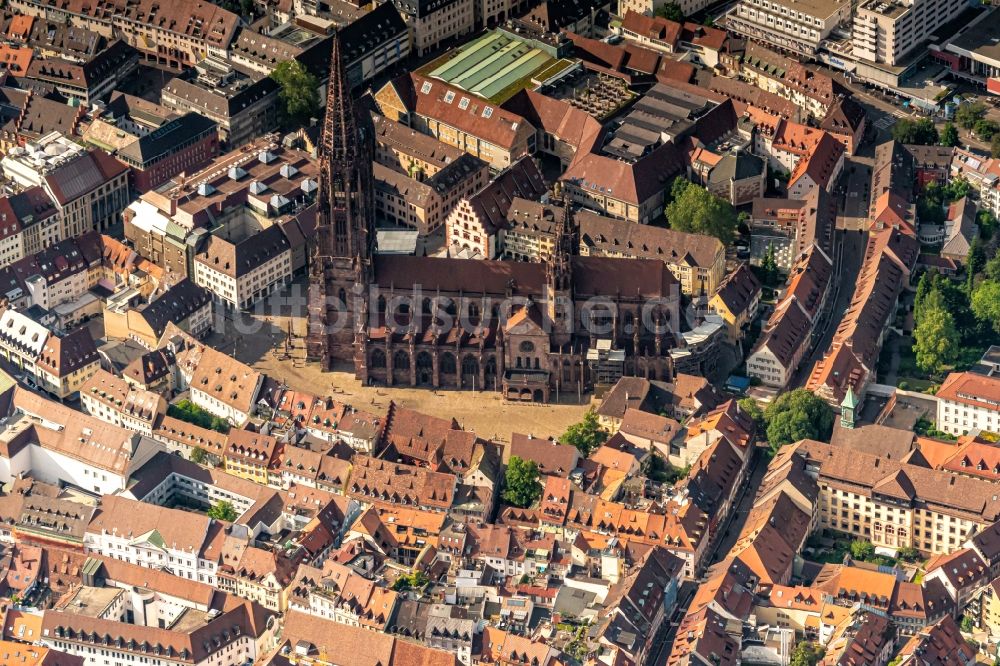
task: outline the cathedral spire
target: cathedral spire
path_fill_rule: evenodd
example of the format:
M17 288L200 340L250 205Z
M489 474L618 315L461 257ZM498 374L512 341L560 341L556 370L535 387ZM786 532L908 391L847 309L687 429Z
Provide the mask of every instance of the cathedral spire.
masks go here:
M320 186L317 203L315 240L310 261L309 316L309 335L307 341L307 357L321 362L325 368L331 368L336 360L347 361L353 358L355 338L364 322L366 288L373 278L374 233L373 229L374 205L373 168L374 134L367 116L357 115L342 55L341 37L335 33L332 40L325 114L319 148Z
M561 201L562 209L555 223L553 245L553 252L550 262L550 268L554 289L564 291L571 288L572 280L572 256L577 252L575 222L572 211L572 204L561 185L557 183L557 187L553 198Z
M320 240L326 244L318 249L329 256L357 258L364 264L370 260L372 239L370 231L372 208L365 204L372 195L372 133L358 120L342 55L341 37L336 32L332 38L330 66L326 98L326 109L319 152L322 196L320 202L321 223L330 227Z
M355 144L356 123L350 90L343 63L339 33L334 33L332 40L330 63L326 96L326 108L320 150L320 159L326 161L341 161L351 157L350 153Z

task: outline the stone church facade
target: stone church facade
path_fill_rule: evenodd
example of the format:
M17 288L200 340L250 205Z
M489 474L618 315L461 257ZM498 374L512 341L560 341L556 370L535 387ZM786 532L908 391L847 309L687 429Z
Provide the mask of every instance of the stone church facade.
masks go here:
M588 391L594 381L593 359L587 356L599 343L623 353L622 373L669 381L672 377L669 350L676 345L680 316L680 286L661 260L579 256L578 230L569 204L556 224L553 256L542 263L384 255L376 255L374 244L373 132L351 102L341 59L339 41L335 36L320 157L321 191L318 202L317 229L310 267L308 358L328 369L348 363L362 382L386 385L502 391L507 399L546 402L560 393Z

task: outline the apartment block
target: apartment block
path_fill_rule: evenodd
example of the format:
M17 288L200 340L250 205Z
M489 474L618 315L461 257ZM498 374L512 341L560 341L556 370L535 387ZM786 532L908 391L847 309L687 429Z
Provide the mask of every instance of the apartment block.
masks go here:
M1000 516L1000 503L992 499L996 494L993 482L953 474L942 470L932 470L849 448L805 440L796 445L795 451L807 458L806 466L819 484L819 527L871 540L874 546L894 550L910 546L928 554L948 554L958 549L972 535L990 525Z
M968 372L950 374L942 384L937 396L937 429L955 435L961 435L976 431L1000 432L1000 378Z
M853 18L852 45L853 56L861 60L897 67L917 46L921 44L941 26L954 18L969 5L963 0L916 0L904 1L882 0L869 0L859 5Z
M98 3L65 3L56 8L38 0L14 0L9 6L21 14L65 22L73 26L93 31L107 38L118 37L139 51L146 62L176 69L194 65L209 54L224 55L239 26L240 20L237 15L216 5L195 0L178 0L174 2L162 3L152 0L133 2L122 0Z
M757 40L780 50L807 57L814 57L820 49L821 44L835 28L851 20L852 3L847 0L832 0L826 3L819 0L742 0L725 18L725 24L728 29L750 39Z

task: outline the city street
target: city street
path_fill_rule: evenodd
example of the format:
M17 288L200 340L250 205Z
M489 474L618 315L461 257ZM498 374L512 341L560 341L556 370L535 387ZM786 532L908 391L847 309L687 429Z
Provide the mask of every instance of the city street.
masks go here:
M914 112L909 112L901 107L899 99L868 88L863 85L848 80L841 71L816 63L815 68L834 79L838 83L850 90L854 97L867 111L869 124L878 131L875 144L891 139L891 129L900 119L907 118L918 119L924 116ZM959 128L960 137L962 144L979 151L990 153L990 144L973 137L966 130ZM987 106L987 118L1000 122L1000 110L992 106ZM940 117L931 117L939 130L946 121Z
M831 292L819 326L813 337L813 344L808 355L804 358L790 385L793 388L804 386L816 361L822 358L829 347L843 314L849 306L863 259L867 233L860 231L837 230L837 235L834 279Z
M726 520L719 525L715 542L710 546L705 558L706 570L726 557L734 546L743 528L767 469L769 460L762 449L758 448L754 450L747 474L747 479L740 489L738 497ZM696 581L688 581L682 586L677 607L654 643L646 662L646 666L663 666L670 653L679 623L686 613L697 586L704 582L704 575Z

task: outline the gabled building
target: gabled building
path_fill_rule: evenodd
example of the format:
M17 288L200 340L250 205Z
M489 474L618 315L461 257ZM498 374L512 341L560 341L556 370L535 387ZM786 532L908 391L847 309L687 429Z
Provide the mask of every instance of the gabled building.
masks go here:
M57 57L35 58L21 76L45 84L50 85L64 97L78 99L84 104L91 105L104 100L117 88L137 72L140 59L139 51L117 38L98 53L81 63L76 62Z
M722 317L726 325L728 341L732 344L738 344L745 335L749 326L756 317L761 293L761 284L747 264L741 264L736 270L728 274L708 303L708 308Z
M850 389L855 396L862 397L873 378L878 355L885 332L895 316L898 297L908 281L917 260L919 245L915 238L897 229L886 228L870 235L865 256L851 302L836 331L829 350L814 366L807 382L806 387L834 406L839 406Z
M748 376L759 378L763 384L781 388L785 387L800 364L812 342L812 335L823 311L830 289L833 266L832 260L824 251L814 245L802 255L790 272L785 290L764 326L759 339L746 361Z
M292 244L280 225L273 225L235 241L218 234L210 234L202 249L194 255L194 266L193 281L213 295L219 306L236 310L242 310L288 284L292 279ZM255 188L252 182L251 191ZM262 184L258 187L268 187Z
M950 616L945 616L936 623L913 636L904 644L897 654L899 666L970 666L976 662L976 651L966 642L956 621Z
M575 216L580 228L580 255L653 259L663 262L680 284L681 290L686 295L707 297L717 291L725 276L725 249L722 243L713 237L676 231L668 229L608 218L582 209Z
M235 476L267 485L270 477L276 471L284 445L271 436L251 431L233 428L229 432L225 451L223 453L223 461L226 471Z
M132 184L135 191L143 193L162 185L182 172L193 173L208 165L218 155L219 147L218 127L216 122L197 113L190 112L161 124L155 131L139 137L114 151L115 158L131 168Z
M81 407L88 413L104 421L133 430L147 436L152 436L155 425L161 416L166 413L167 405L166 399L160 394L131 386L124 380L104 370L97 370L80 389Z
M166 329L161 344L174 348L179 376L179 385L190 390L191 399L195 404L238 427L246 423L256 404L256 400L264 379L261 373L227 355L199 343L172 324Z
M519 160L535 152L535 129L523 118L502 108L498 105L436 79L428 78L416 73L411 73L390 81L375 93L375 100L383 115L452 146L458 147L490 164L491 168L498 171L511 167Z
M217 585L217 570L222 554L222 525L205 516L144 503L117 496L105 495L85 534L84 547L86 551L109 557L113 556L131 563L153 569L165 569L182 578L213 585Z
M503 171L475 193L461 199L449 215L445 223L446 245L452 255L464 258L496 259L503 250L504 233L508 225L508 214L516 199L538 200L545 192L545 182L532 157L525 157Z
M183 278L145 305L134 306L126 302L116 302L108 304L104 311L105 332L108 337L132 340L151 350L155 349L170 323L195 338L202 338L214 328L212 293L187 278Z

